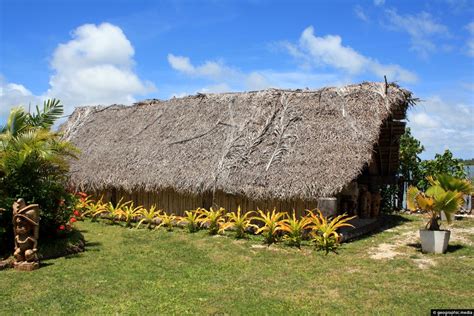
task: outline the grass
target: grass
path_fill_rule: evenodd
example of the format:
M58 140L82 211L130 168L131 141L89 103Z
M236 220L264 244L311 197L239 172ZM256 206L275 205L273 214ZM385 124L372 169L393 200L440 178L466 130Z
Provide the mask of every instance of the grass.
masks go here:
M370 252L380 244L395 242L406 232L414 231L423 225L419 218L408 215L407 221L395 228L343 245L339 255L331 254L327 256L306 245L300 250L279 244L271 247L262 246L262 239L238 240L221 236L209 237L205 231L189 234L180 229L170 233L163 229L155 231L128 229L122 227L88 222L77 223L78 228L86 238L86 252L73 256L44 261L41 269L31 273L10 270L0 271L0 314L186 314L368 314L428 314L431 308L473 308L472 283L474 276L474 236L467 233L463 243L454 241L446 255L422 255L414 244L401 244L396 250L401 254L391 259L375 260L370 257ZM455 222L455 227L470 231L474 226L474 220ZM420 258L432 261L436 265L421 269L417 263Z
M84 237L82 233L78 230L74 230L65 238L59 238L54 240L47 243L43 242L43 243L39 242L39 250L40 258L55 258L64 256L64 255L77 252L75 249L76 247L81 248L82 245L84 245Z

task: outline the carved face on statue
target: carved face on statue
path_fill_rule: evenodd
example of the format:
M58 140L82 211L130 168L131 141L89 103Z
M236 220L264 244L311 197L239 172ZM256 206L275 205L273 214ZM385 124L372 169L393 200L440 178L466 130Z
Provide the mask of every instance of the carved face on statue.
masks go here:
M33 225L21 217L19 216L18 215L15 219L15 233L19 235L26 235L31 234L31 233L33 229Z

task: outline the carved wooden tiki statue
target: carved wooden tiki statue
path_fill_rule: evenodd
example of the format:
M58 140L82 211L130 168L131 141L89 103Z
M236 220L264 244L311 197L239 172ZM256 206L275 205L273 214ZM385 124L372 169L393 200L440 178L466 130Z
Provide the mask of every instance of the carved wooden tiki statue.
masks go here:
M18 199L13 205L13 219L14 235L15 251L14 253L15 261L14 265L17 270L32 270L39 267L37 252L37 245L39 234L39 206L36 204L27 205L23 199Z

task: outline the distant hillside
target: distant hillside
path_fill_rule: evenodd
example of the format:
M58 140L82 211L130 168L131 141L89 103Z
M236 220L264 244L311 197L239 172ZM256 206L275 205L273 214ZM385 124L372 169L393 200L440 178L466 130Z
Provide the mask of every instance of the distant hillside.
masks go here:
M470 158L472 159L465 159L467 160L460 159L463 164L467 166L468 165L474 165L474 158Z

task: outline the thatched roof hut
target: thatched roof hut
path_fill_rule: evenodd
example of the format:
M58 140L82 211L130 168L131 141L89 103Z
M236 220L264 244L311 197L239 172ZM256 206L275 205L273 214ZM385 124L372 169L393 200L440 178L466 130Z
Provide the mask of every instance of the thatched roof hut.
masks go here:
M313 201L320 197L335 196L345 185L365 174L376 175L381 183L394 176L398 163L398 138L403 133L406 110L411 100L411 93L394 84L376 83L363 83L341 87L334 87L317 90L287 90L273 89L241 93L199 94L182 98L173 98L167 101L149 100L126 106L115 105L77 108L63 127L64 136L81 150L80 158L71 162L70 182L76 187L86 191L155 192L171 190L184 196L207 196L218 192L251 200L292 200ZM370 164L375 171L367 171Z

